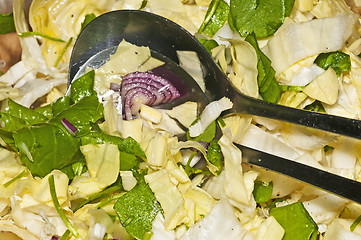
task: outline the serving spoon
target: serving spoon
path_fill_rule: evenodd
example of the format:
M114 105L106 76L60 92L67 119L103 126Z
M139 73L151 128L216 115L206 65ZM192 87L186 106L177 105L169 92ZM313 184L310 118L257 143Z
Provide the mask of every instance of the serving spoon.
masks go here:
M197 101L202 110L209 101L217 100L225 96L231 99L235 106L228 113L241 113L259 116L296 124L356 138L361 139L361 121L287 107L266 102L244 95L233 86L212 58L206 49L198 42L194 36L175 23L165 18L148 12L135 10L118 10L101 15L88 24L80 34L74 46L69 67L69 84L83 73L87 67L97 68L106 62L111 54L115 52L116 48L123 39L135 45L149 47L153 55L165 62L164 66L155 70L169 79L181 92L181 97L171 104L177 105L187 101ZM286 159L243 146L237 145L242 151L243 155L242 161L284 174L354 201L361 203L361 189L361 183ZM204 94L195 81L178 65L179 61L176 51L192 51L197 53L203 70L206 88L206 92Z

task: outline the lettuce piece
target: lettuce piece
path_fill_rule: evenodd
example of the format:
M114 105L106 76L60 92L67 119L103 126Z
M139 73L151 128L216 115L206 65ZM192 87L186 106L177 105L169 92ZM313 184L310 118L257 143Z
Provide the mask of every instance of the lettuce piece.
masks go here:
M190 135L190 131L187 131L187 140L196 141L200 141L209 143L210 142L214 139L216 132L217 128L217 124L216 121L213 121L203 132L203 133L196 137L191 137ZM198 121L196 119L193 124L194 124Z
M96 15L93 13L92 13L85 15L85 16L84 20L81 25L81 30L79 31L82 31L86 26L87 25L94 19L96 18Z
M5 124L5 129L9 131L19 130L20 129L26 126L46 122L48 119L43 115L29 108L23 106L17 103L10 99L8 101L8 105L5 109L4 113L1 114L1 118L2 120Z
M229 11L229 7L226 1L222 0L212 0L212 2L210 3L204 20L198 31L200 34L204 33L211 37L213 37L216 32L224 25L227 20Z
M185 234L181 238L181 240L191 240L195 239L200 240L215 240L224 239L227 235L227 239L231 240L242 239L247 232L242 226L235 215L234 210L231 204L226 199L222 199L214 206L208 215L207 215L201 220L189 228Z
M264 203L270 200L272 195L273 189L273 182L266 183L262 181L255 181L254 186L253 195L256 202L257 203Z
M262 38L267 37L273 35L276 31L282 24L285 18L291 14L295 0L285 0L287 1L277 0L230 0L230 17L232 25L239 33L240 35L244 37L253 32L254 32L257 38Z
M200 116L199 120L196 123L189 127L189 133L190 137L196 137L202 134L212 122L216 120L220 115L223 111L233 108L233 104L228 98L224 97L219 100L215 101L214 101L207 105Z
M218 168L217 175L221 173L222 169L223 161L223 157L220 146L218 143L218 140L214 139L216 140L212 140L209 145L207 151L207 160L213 165Z
M81 154L79 149L80 145L79 140L73 137L68 131L57 125L46 123L41 123L36 125L23 128L18 131L13 133L14 145L19 149L21 162L24 162L34 176L44 177L54 169L60 169L81 159Z
M161 207L147 183L145 182L143 177L139 176L135 176L138 180L137 185L128 192L121 196L114 205L114 209L118 216L120 222L126 230L132 236L137 239L142 239L147 233L151 231L152 227L152 222L156 217L158 213L162 211Z
M258 59L257 70L258 68L258 76L257 76L259 91L261 96L263 100L268 102L275 103L277 102L280 96L281 92L281 88L275 77L275 71L272 66L272 62L260 49L258 45L256 37L254 33L248 35L245 39L248 42L253 46L256 51Z
M93 70L92 70L78 78L71 83L69 90L67 94L72 100L72 101L76 103L77 102L81 99L88 96L97 96L97 94L94 88L95 71Z
M13 13L8 13L10 14L0 14L0 34L4 34L14 32L16 31L14 23L14 20Z
M95 145L92 144L81 146L80 149L84 156L86 160L87 166L90 176L101 183L105 186L109 186L117 180L119 173L120 168L119 153L120 155L117 145L107 143L103 144Z
M358 18L355 14L350 15L339 15L332 17L317 19L299 23L291 22L286 24L268 41L266 46L262 49L264 52L272 62L272 67L275 69L277 77L279 75L292 65L301 60L318 54L322 52L330 52L337 51L343 48L346 40L351 36ZM308 36L306 37L298 37L300 36ZM281 56L288 56L286 57L279 57Z
M322 53L318 55L314 62L320 67L326 70L330 67L336 72L337 76L340 76L342 72L351 71L351 63L350 56L347 54L339 51L335 51L335 52L326 53Z
M314 239L317 239L318 229L317 225L307 211L302 203L303 202L297 202L292 204L284 206L271 209L270 216L273 216L277 221L285 230L285 234L282 240L286 240L290 239L295 240Z

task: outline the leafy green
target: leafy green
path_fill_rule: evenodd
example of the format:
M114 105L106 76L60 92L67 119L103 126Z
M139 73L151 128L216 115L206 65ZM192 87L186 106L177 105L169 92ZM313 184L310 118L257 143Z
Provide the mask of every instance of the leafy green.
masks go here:
M73 102L77 102L81 99L87 96L97 96L97 94L95 90L94 89L94 84L95 72L96 71L92 70L87 73L76 79L71 83L68 95L72 100Z
M350 231L354 231L359 223L361 222L361 215L351 224L350 229Z
M144 9L148 3L148 0L143 0L139 9L140 10Z
M261 181L255 181L254 186L253 195L256 202L257 203L264 203L270 200L272 195L273 187L273 182L267 183L265 183Z
M51 197L55 208L59 216L71 234L76 238L80 237L79 236L79 234L73 225L70 221L66 216L62 208L59 203L56 192L54 177L53 175L50 175L48 179L49 186L50 192Z
M87 14L84 19L84 20L81 24L81 31L83 31L83 30L86 26L87 25L94 19L96 18L96 15L93 13L89 13L91 14Z
M63 111L58 114L52 119L48 122L62 126L61 122L64 117L66 119L78 130L76 134L78 136L82 136L89 133L92 128L91 122L95 122L103 117L103 104L99 102L97 96L87 96L78 101L74 104L70 106Z
M48 104L43 106L42 106L35 109L33 110L36 112L44 116L48 119L54 118L53 117L53 113L52 104Z
M10 99L8 99L8 105L3 113L1 113L1 118L2 120L5 124L5 129L11 131L17 130L23 128L23 127L35 124L45 122L48 120L45 116L33 110L23 106L17 103Z
M61 127L53 124L45 123L39 124L23 128L18 131L13 133L14 143L20 154L21 161L24 162L34 176L44 177L54 169L60 169L68 165L79 161L82 157L79 147L80 147L80 141L72 136L68 131Z
M215 139L211 141L209 147L208 145L207 154L207 158L209 162L218 168L217 174L220 174L222 170L222 160L223 158L220 146L217 139Z
M135 155L120 151L120 171L128 171L134 169L138 169L141 161Z
M60 98L59 98L54 102L51 104L52 114L55 116L66 109L71 106L72 102L71 98L67 96L65 96Z
M253 32L254 32L257 38L262 38L270 36L274 34L277 30L283 23L285 18L291 14L295 0L230 0L230 20L232 28L236 29L240 35L244 37Z
M143 239L147 232L150 232L152 228L152 223L158 213L162 211L161 207L155 197L153 192L143 178L136 177L138 181L137 185L128 192L121 196L114 205L114 209L117 214L121 224L126 230L132 236L137 239Z
M326 112L321 102L317 100L315 101L311 104L308 105L303 109L316 112L326 113Z
M336 72L337 76L339 76L343 72L351 71L351 62L350 57L349 55L339 51L335 51L337 52L323 53L319 54L317 58L315 59L314 63L315 63L320 67L326 70L330 67Z
M281 94L282 89L276 79L275 75L275 71L271 65L271 60L260 50L255 34L251 33L244 39L248 42L253 46L256 52L258 60L257 66L258 74L257 78L258 82L259 90L260 94L264 101L273 103L277 102Z
M216 133L217 128L217 124L216 121L214 121L208 126L202 134L194 138L190 136L189 131L187 131L187 140L198 141L207 142L207 143L211 142L214 138ZM192 125L196 123L199 119L198 117L192 124Z
M142 149L140 145L137 141L130 137L128 137L125 139L119 144L118 145L119 150L122 152L128 153L141 158L142 159L146 159L146 157L145 153Z
M17 151L17 149L14 143L14 138L13 140L12 132L10 131L8 131L4 129L0 128L0 138L7 144L13 148L11 149L13 149Z
M229 7L227 3L223 0L212 0L208 8L205 18L198 31L199 34L204 33L209 36L211 37L224 25L227 20L229 11Z
M295 202L297 203L290 204L285 206L273 208L270 212L270 216L273 216L282 227L285 231L284 235L283 240L300 240L313 239L317 237L318 231L318 227L317 225L304 207L302 202Z
M14 32L16 31L14 21L13 13L8 13L10 14L0 14L0 34L5 34L9 33Z
M218 46L218 44L215 40L211 39L210 40L202 38L197 38L197 39L204 47L210 54L212 54L211 50L216 47Z

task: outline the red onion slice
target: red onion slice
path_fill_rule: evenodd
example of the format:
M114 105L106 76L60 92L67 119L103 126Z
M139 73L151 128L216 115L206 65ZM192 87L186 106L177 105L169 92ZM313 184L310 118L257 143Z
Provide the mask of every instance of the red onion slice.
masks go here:
M120 91L123 105L124 115L125 119L129 120L132 119L134 114L138 112L142 104L150 106L155 106L163 103L167 103L172 101L180 96L180 94L173 84L166 79L162 77L149 72L145 73L141 72L135 72L127 75L122 78L121 89Z
M68 132L74 136L75 136L76 132L77 132L77 128L69 122L66 118L62 118L61 121L62 125L66 128Z

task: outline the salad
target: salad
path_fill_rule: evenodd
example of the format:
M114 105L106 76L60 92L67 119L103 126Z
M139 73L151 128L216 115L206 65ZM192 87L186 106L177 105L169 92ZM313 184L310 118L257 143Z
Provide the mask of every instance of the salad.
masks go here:
M152 57L149 48L122 41L116 51L104 65L96 69L89 68L68 87L68 73L71 50L79 33L94 18L111 10L132 9L152 12L170 19L185 28L201 42L231 81L243 93L262 100L292 107L358 119L361 115L361 32L359 14L360 1L328 0L102 0L32 0L29 7L23 0L13 0L13 12L0 14L0 35L17 33L21 46L21 59L10 66L0 65L1 137L0 160L0 239L87 239L91 240L114 239L174 240L179 239L231 239L256 240L361 239L361 205L279 174L242 163L242 153L233 143L240 144L356 180L360 180L361 145L359 140L264 118L238 114L228 116L221 113L233 106L227 97L212 102L199 114L196 102L187 102L170 109L157 108L158 104L172 101L180 96L180 92L168 79L158 75L156 69L164 63ZM193 76L204 92L203 73L196 55L191 52L179 52L180 65ZM218 126L223 133L221 137L215 137Z

